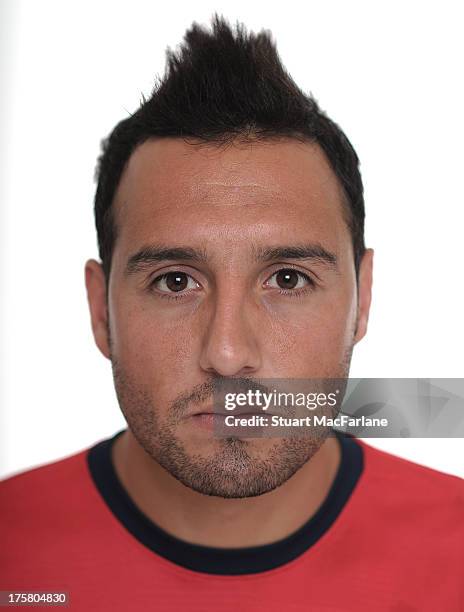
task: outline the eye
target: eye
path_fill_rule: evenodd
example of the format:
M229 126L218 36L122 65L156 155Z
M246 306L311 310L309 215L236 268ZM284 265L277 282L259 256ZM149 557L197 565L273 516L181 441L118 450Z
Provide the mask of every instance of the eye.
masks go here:
M191 276L184 272L172 271L159 276L153 281L152 286L162 293L179 293L188 290L200 288L200 286Z
M299 290L314 286L313 280L307 275L295 269L290 268L288 269L282 269L273 274L267 282L268 286L286 291Z

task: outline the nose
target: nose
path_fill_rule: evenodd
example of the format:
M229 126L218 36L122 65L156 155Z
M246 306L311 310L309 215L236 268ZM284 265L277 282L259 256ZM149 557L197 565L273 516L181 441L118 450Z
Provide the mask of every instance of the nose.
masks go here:
M256 332L258 331L256 322L251 320L252 305L246 305L244 300L240 296L229 293L223 296L217 296L207 323L207 327L200 356L200 366L204 371L214 375L229 376L241 376L250 375L261 368L261 356Z

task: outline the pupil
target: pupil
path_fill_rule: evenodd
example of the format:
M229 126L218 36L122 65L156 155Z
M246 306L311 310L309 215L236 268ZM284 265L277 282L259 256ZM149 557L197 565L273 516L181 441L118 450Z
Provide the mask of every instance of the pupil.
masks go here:
M187 276L185 273L181 273L175 272L177 273L168 273L166 277L166 284L170 290L176 292L181 291L185 289L187 285Z
M282 270L277 273L276 279L280 288L287 289L291 289L295 288L298 282L298 275L295 271L291 270Z

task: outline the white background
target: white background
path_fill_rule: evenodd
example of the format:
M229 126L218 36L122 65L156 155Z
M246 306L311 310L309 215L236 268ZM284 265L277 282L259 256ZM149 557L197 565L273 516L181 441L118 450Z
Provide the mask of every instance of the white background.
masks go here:
M101 138L138 106L142 93L149 94L164 65L165 46L175 47L193 21L208 23L214 11L244 22L250 30L271 29L285 66L303 89L312 92L329 115L342 126L361 157L367 209L366 243L376 249L374 299L368 336L355 350L351 373L355 377L463 377L463 161L463 22L458 2L280 2L261 4L239 0L223 2L81 2L4 0L0 12L0 125L1 363L0 477L65 456L114 433L125 426L115 398L110 366L93 345L85 296L83 267L86 259L97 255L92 209L94 192L93 174ZM440 470L464 476L463 440L389 440L367 442Z

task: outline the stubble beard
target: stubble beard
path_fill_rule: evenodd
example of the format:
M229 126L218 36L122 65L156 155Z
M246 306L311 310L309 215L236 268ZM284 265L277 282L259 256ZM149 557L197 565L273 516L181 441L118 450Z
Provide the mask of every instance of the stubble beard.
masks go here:
M329 432L311 437L293 437L278 438L268 446L263 457L256 442L237 438L215 438L214 443L215 450L209 456L187 451L176 433L178 422L174 402L164 423L158 417L158 411L148 390L133 382L127 375L115 356L111 353L111 359L115 388L121 410L134 437L147 454L171 475L183 484L201 494L226 498L242 498L258 496L271 491L282 485L313 457L323 444ZM340 365L340 372L336 378L347 378L351 359L351 346ZM206 387L200 386L200 394Z

